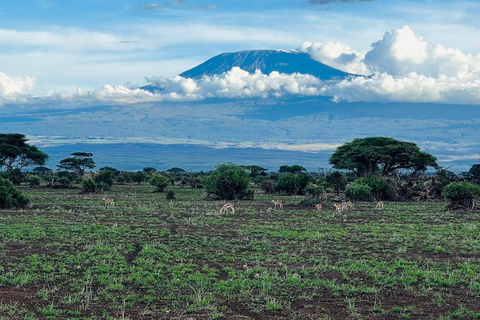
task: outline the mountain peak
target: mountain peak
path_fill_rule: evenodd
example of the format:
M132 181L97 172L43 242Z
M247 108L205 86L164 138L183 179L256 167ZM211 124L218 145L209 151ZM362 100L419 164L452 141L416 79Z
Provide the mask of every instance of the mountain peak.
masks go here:
M180 76L187 78L199 78L206 75L209 76L217 74L221 74L229 71L234 67L238 67L250 73L254 73L257 69L265 74L269 74L274 71L286 74L298 73L305 74L309 74L323 80L342 79L351 75L351 74L335 69L312 59L309 54L303 52L298 50L291 50L277 49L275 50L249 50L233 52L226 52L218 55L191 69L180 74Z

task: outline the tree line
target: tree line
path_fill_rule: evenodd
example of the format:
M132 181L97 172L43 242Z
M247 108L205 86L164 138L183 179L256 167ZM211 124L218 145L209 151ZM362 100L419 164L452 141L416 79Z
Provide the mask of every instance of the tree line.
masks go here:
M414 199L425 200L447 196L455 206L470 206L474 197L480 195L480 190L477 184L480 180L480 164L476 164L467 172L457 175L439 166L434 156L421 150L415 143L397 140L386 137L371 137L355 139L339 147L328 160L333 169L311 173L300 165L282 166L275 173L257 165L241 166L228 163L217 166L215 170L208 172L189 173L177 167L161 172L150 166L136 172L121 171L111 167L104 167L95 172L91 171L96 167L92 152L74 152L67 158L60 160L56 171L44 166L49 158L47 154L30 144L24 134L0 134L0 168L2 169L0 181L0 207L23 207L29 202L26 198L22 198L12 184L28 183L32 187L40 186L43 180L45 187L64 188L80 185L83 192L100 192L109 190L113 184L140 183L148 182L155 187L157 192L164 192L169 185L177 185L195 188L205 188L208 197L231 200L236 199L254 199L254 192L251 186L260 188L266 193L277 193L306 196L305 203L313 203L337 197L341 194L349 199L366 201L386 199L393 200L407 200ZM428 168L434 168L435 174L425 174ZM168 197L173 199L174 195L170 189ZM30 171L23 171L28 167L35 167ZM19 198L18 204L11 199Z

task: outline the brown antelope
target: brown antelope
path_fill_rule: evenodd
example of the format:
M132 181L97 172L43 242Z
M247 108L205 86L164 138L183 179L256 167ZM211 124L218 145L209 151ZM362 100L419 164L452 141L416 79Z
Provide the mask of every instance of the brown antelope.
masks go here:
M104 201L104 204L105 206L114 207L114 199L110 198L106 198L104 197L103 196L102 201Z
M383 209L384 207L384 202L382 201L378 201L375 207L375 209Z
M345 208L346 210L350 210L352 209L353 203L351 201L347 201L345 204Z
M314 207L316 208L318 212L322 212L322 205L323 204L319 203Z
M278 208L278 209L283 210L283 204L281 200L270 200L273 202L274 206L274 210Z
M227 210L231 210L232 214L234 214L235 213L234 204L230 203L226 203L220 210L220 214L226 213Z
M334 204L335 208L336 213L337 212L341 212L343 211L343 207L342 204Z

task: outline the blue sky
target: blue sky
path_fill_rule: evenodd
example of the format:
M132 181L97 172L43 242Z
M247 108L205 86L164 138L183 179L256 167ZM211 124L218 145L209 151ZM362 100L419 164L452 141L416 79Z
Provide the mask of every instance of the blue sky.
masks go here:
M128 83L141 85L145 83L144 76L172 76L192 67L221 52L257 48L297 48L307 41L314 43L331 41L345 43L355 50L368 50L373 42L380 40L385 32L407 25L430 45L441 44L448 48L458 49L465 53L478 54L480 49L480 23L480 3L476 1L391 1L384 0L364 1L319 0L288 1L193 1L128 1L94 0L70 1L48 0L27 0L23 1L3 0L0 5L0 71L12 77L35 77L35 86L31 92L35 95L44 95L50 92L74 91L79 87L85 90L92 90L106 84L117 85Z

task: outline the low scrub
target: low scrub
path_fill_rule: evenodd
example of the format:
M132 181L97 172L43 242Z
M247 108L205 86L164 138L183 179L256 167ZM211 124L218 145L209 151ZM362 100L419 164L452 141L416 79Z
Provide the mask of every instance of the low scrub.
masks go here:
M0 209L23 208L27 206L29 202L28 198L14 187L14 186L10 181L6 179L0 178Z

